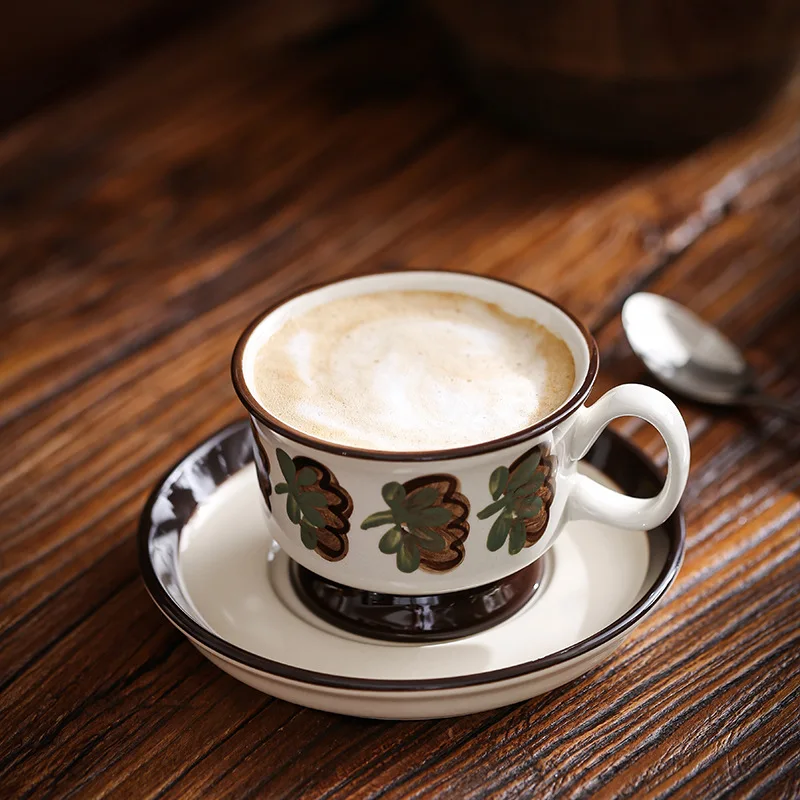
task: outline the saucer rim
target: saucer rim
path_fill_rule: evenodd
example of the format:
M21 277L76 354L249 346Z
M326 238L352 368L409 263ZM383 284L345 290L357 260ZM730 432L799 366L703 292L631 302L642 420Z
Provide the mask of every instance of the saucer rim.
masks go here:
M386 692L412 692L454 689L499 683L536 674L567 663L609 643L633 629L654 608L674 582L683 561L686 539L685 515L680 505L661 527L666 528L669 544L664 566L648 591L634 604L608 626L580 641L538 659L483 672L437 678L409 679L378 679L338 675L297 667L258 655L229 642L193 619L169 596L155 572L149 550L153 507L162 493L188 461L200 459L216 445L235 435L251 435L247 419L230 423L209 436L186 452L163 474L149 494L139 519L137 542L140 571L148 593L158 608L176 628L196 642L227 660L268 675L299 683L353 691ZM598 444L609 439L639 461L649 476L660 483L664 480L661 471L644 451L614 431L606 429L598 439ZM228 479L247 467L243 466L227 475ZM207 498L197 500L199 507Z

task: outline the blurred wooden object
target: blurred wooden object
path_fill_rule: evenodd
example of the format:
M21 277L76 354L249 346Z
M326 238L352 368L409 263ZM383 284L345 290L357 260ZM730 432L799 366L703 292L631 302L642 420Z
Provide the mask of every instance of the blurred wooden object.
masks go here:
M217 3L213 0L128 0L31 0L27 2L6 0L0 4L0 126L5 125L91 78L100 76L120 66L124 61L154 42L209 13Z
M749 122L761 112L784 85L796 61L800 44L800 4L794 0L527 0L428 0L453 42L467 76L491 110L514 124L578 143L653 150L694 145Z
M800 702L798 591L800 568L800 430L781 420L679 402L692 438L693 460L687 495L688 549L682 572L666 599L607 662L569 685L522 705L453 720L392 724L317 713L263 696L212 667L156 610L139 578L134 533L145 497L163 471L197 441L244 414L230 384L229 361L236 338L250 318L286 293L319 280L397 264L461 269L507 278L552 295L591 325L601 348L601 390L648 377L625 343L617 314L628 293L644 288L686 303L746 349L771 392L800 399L800 81L753 127L682 158L635 160L578 154L506 136L484 122L395 26L309 27L297 5L267 3L169 41L93 88L18 122L0 140L0 791L3 797L320 798L797 797ZM620 422L622 431L663 464L662 440L644 422Z
M185 28L247 4L250 0L116 0L26 0L0 0L0 127L91 79L108 74L145 49ZM346 18L366 5L355 0L274 0L269 4L276 21L275 29L286 36L308 33Z

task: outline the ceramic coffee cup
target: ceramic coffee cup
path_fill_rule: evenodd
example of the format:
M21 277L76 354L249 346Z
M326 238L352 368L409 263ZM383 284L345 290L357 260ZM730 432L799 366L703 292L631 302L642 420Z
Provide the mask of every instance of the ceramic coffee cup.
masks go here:
M550 549L567 521L589 519L632 530L650 529L664 522L676 508L687 482L690 456L687 428L675 404L659 391L643 385L622 385L611 390L589 407L585 403L599 370L596 342L582 324L558 304L534 292L499 280L456 272L400 271L352 278L306 289L273 307L253 321L238 340L232 360L233 384L252 421L259 482L272 535L294 562L307 570L302 585L323 605L343 608L352 596L371 595L362 603L375 604L377 595L388 596L387 614L401 602L396 598L462 598L461 609L481 598L482 620L497 620L491 609L518 607L539 581L532 566ZM254 386L254 362L260 346L291 317L337 299L388 290L453 292L494 304L510 314L534 319L566 342L575 364L575 380L570 396L558 409L529 427L497 439L441 451L397 452L356 448L325 441L289 427L258 401ZM667 447L668 467L664 486L656 496L643 499L623 495L577 472L578 463L609 421L622 416L642 417L659 431ZM427 510L425 518L437 534L433 550L430 539L401 524L402 534L390 533L410 505ZM315 492L315 507L302 500L305 492ZM514 513L521 498L528 517ZM453 603L445 601L446 615L453 616ZM461 624L450 621L446 626L452 632Z

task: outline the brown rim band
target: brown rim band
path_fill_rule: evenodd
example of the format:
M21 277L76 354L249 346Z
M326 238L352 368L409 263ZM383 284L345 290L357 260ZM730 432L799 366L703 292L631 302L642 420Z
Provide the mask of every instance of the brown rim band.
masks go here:
M352 277L314 284L299 290L283 298L251 321L236 343L231 362L231 372L234 388L247 411L267 428L289 439L316 450L353 458L383 461L421 462L447 460L483 454L525 442L546 432L561 423L584 403L595 381L599 367L598 347L590 332L579 320L560 304L538 292L505 280L461 271L411 270L381 270ZM243 366L244 350L251 335L260 324L277 309L297 297L337 284L380 275L391 275L400 273L437 274L461 276L502 284L536 297L552 305L572 322L584 338L589 354L586 376L580 386L563 405L551 414L531 426L503 437L473 445L449 449L407 452L365 449L336 444L304 433L283 423L260 404L246 385Z

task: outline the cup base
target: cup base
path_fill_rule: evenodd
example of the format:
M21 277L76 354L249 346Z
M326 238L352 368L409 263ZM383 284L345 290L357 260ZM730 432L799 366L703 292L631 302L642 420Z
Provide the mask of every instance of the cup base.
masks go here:
M326 579L293 562L290 573L294 590L308 608L321 619L339 628L354 634L387 641L425 643L451 640L474 634L501 623L526 605L544 583L546 555L534 563L509 576L478 587L434 595L393 595L348 587Z

